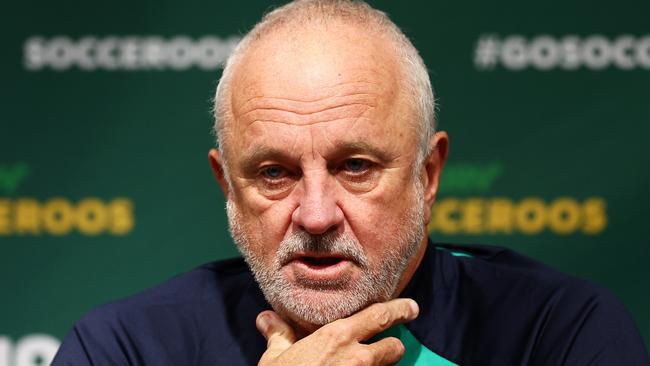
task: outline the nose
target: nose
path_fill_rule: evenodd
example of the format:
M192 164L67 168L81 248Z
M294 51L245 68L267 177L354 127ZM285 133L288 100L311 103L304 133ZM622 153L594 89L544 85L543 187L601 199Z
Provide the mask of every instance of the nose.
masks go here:
M343 213L338 203L327 176L320 176L318 177L305 177L303 181L304 187L302 194L299 200L299 204L292 214L292 219L293 223L305 231L311 234L316 235L322 234L331 230L336 230L342 225L344 217Z

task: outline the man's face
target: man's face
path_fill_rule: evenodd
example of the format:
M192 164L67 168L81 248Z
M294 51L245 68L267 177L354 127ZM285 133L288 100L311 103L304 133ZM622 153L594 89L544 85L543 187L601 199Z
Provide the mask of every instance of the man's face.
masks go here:
M228 193L228 216L233 237L252 269L267 299L277 311L295 321L310 324L323 324L348 315L372 303L394 297L404 284L405 271L412 272L423 251L426 203L419 174L414 174L417 149L414 114L400 83L400 70L387 43L348 26L270 34L246 52L233 74L231 104L232 121L226 126L226 156L232 185Z

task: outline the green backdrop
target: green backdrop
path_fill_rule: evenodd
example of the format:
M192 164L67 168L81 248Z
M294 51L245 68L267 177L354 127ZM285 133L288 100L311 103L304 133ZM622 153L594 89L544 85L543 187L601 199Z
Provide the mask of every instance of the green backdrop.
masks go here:
M0 183L0 366L46 365L74 321L94 306L131 294L208 261L238 255L227 233L223 198L210 172L206 153L212 145L210 101L221 70L219 65L237 40L272 4L255 0L239 4L214 1L117 1L107 2L33 0L4 4L0 24L1 70ZM451 137L451 153L431 227L434 241L506 245L564 271L608 287L627 305L648 344L650 337L649 251L650 185L648 138L650 134L650 3L646 1L595 1L399 2L384 0L371 3L389 13L411 38L427 63L439 100L439 124Z

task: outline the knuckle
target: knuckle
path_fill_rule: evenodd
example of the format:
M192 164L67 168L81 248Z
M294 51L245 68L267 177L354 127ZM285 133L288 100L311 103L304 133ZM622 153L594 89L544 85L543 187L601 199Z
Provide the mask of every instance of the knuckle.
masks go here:
M376 323L382 327L386 327L390 325L392 321L392 315L389 309L386 305L382 304L375 304L377 305L374 310L373 314L373 318Z
M318 330L317 333L318 334L322 337L326 338L330 338L334 337L337 332L335 328L337 328L332 324L323 327Z
M351 338L351 326L345 322L338 320L322 328L321 328L323 336L333 341L337 344L343 344L348 342Z
M365 349L360 349L360 350L356 352L354 356L352 358L352 363L353 365L362 366L373 365L374 363L374 357L373 353L369 350Z

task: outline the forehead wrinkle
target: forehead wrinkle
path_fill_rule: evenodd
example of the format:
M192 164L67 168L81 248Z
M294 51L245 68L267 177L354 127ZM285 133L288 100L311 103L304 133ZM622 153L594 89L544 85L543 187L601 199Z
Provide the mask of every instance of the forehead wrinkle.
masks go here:
M394 80L390 80L394 77L388 71L383 72L366 68L357 70L357 76L354 69L346 68L346 69L330 76L330 80L320 80L316 86L310 81L308 76L298 76L294 71L288 76L278 76L279 70L268 70L264 73L257 68L252 74L241 76L236 82L237 86L233 90L238 91L231 97L231 107L234 115L243 114L256 108L277 107L302 113L311 113L344 103L357 103L376 104L376 100L381 98L384 93L389 92L393 89ZM335 79L335 83L331 83L331 79Z
M351 116L346 118L335 118L327 120L317 121L306 123L298 124L289 122L282 120L255 120L248 123L244 130L248 129L252 124L259 123L265 124L268 123L276 123L290 126L299 127L307 127L316 125L329 123L336 122L345 122L349 121L353 123L359 119Z
M372 94L362 90L365 85L370 85L373 90L372 86L377 86L377 81L356 80L358 81L346 82L342 82L327 86L320 86L320 89L324 91L318 95L318 90L312 90L312 92L317 93L316 97L309 98L305 95L298 95L292 99L292 102L297 103L308 103L322 101L332 98L344 96L350 96L368 94ZM273 99L286 100L287 98L267 96L263 95L253 95L242 101L237 107L243 108L250 102L260 98L263 98L271 100ZM248 86L242 89L244 90L254 90L260 82L253 82ZM338 92L331 95L329 95L328 89L339 88L344 86L343 90L338 90Z
M310 134L311 144L312 160L315 160L317 154L315 150L315 146L314 141L315 143L314 132L315 132L313 127L311 127L309 128Z
M328 122L345 118L357 118L367 112L367 110L376 108L380 105L381 95L370 89L378 89L365 87L366 91L360 91L356 88L345 90L339 90L337 95L331 95L308 101L297 99L293 97L282 97L273 95L267 96L255 96L250 98L233 111L234 120L241 124L248 125L258 121L272 122L301 125L309 125L317 123Z
M293 142L291 146L291 151L300 151L299 148L299 136L298 134L294 134ZM302 152L299 152L298 159L302 159Z
M357 125L361 120L368 119L366 116L367 112L371 111L370 110L366 110L366 111L356 118L355 119L349 127L349 131L355 130L357 126Z
M309 125L340 120L357 119L373 107L361 104L355 104L351 105L341 106L310 114L298 114L280 109L268 109L252 111L247 116L241 116L241 122L248 125L256 121L261 121L274 122L295 125Z
M290 92L275 90L264 90L264 83L255 83L261 85L251 85L249 90L256 91L255 95L251 96L240 102L234 99L243 99L242 96L233 99L232 107L235 115L244 115L253 110L260 109L282 109L300 114L307 114L319 112L334 107L342 105L359 104L376 105L381 93L386 88L382 88L376 83L366 82L363 87L354 86L349 83L343 83L325 88L329 89L337 87L337 90L331 91L324 93L319 90L310 89L309 93L319 94L311 98L305 98L304 93L296 92L293 88ZM355 82L351 84L359 84Z
M329 134L326 128L324 134L323 132L323 137L325 141L325 143L327 143L329 148L333 148L336 146L332 140L330 136L330 132ZM355 123L354 121L353 123Z
M267 110L280 109L303 115L312 114L324 111L330 109L348 105L362 105L376 106L376 102L377 96L372 93L351 93L353 94L339 95L308 101L303 101L286 98L274 97L268 97L260 96L249 99L245 104L247 108L238 108L242 110L241 115L245 115L254 110Z
M363 98L364 99L356 98L342 98L332 103L323 104L305 105L305 107L297 108L293 108L290 101L287 103L274 101L270 103L267 101L262 101L250 109L240 114L239 117L244 117L256 111L261 112L268 111L272 112L277 111L287 112L303 116L311 115L315 115L319 113L330 111L346 107L362 106L373 107L377 107L376 98L371 97ZM276 101L279 98L275 98Z

